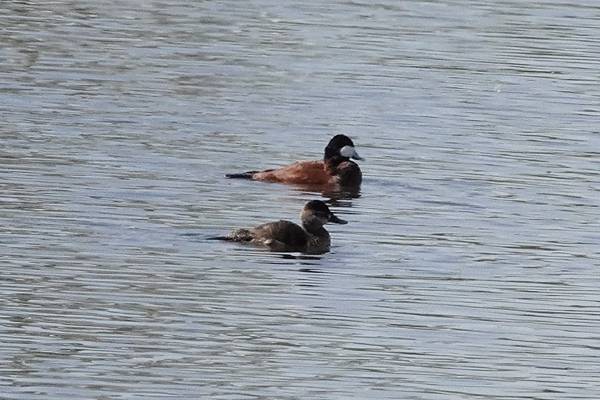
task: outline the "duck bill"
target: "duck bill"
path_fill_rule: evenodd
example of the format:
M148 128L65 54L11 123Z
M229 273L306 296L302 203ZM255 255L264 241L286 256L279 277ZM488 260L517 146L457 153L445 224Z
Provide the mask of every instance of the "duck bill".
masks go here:
M347 224L348 222L344 220L339 218L335 215L332 213L329 218L329 222L340 224Z
M354 147L349 145L346 145L340 149L339 153L342 157L351 158L357 160L362 160L363 158L359 156Z
M357 160L364 160L364 158L358 155L358 154L355 150L353 154L351 157L352 159Z

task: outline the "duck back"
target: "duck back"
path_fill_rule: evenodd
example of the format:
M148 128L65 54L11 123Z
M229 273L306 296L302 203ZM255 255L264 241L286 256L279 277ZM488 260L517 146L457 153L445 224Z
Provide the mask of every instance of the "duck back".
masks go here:
M252 179L261 181L296 184L323 184L327 183L329 178L325 172L325 167L323 161L299 161L287 166L275 169L267 170L253 174Z
M261 241L267 244L277 243L278 246L284 246L286 249L302 251L306 248L308 241L307 234L302 227L292 222L284 220L267 223L260 225L253 229L254 240Z

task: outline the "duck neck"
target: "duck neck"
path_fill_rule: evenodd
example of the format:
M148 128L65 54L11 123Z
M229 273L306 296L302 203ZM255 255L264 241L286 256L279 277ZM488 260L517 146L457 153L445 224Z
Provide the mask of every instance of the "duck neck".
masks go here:
M328 237L329 235L328 233L323 226L321 222L313 219L309 219L307 220L303 220L302 223L304 230L313 235L323 237Z
M341 155L334 155L336 156L329 157L324 159L325 167L326 169L331 171L335 171L340 163L351 160L349 158L340 156Z

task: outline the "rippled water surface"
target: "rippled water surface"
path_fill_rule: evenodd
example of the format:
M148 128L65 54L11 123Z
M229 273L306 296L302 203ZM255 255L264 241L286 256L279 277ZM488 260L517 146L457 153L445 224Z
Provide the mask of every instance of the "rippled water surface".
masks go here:
M0 5L0 394L1 399L311 399L598 399L600 395L600 250L600 153L599 104L600 4L596 1L322 1L70 1L32 2L4 0ZM342 132L352 136L362 157L364 181L358 198L275 184L223 179L225 173L278 166L296 159L318 159L331 135ZM350 224L330 226L332 251L320 256L275 253L206 239L236 228L282 218L296 221L304 201L321 198Z

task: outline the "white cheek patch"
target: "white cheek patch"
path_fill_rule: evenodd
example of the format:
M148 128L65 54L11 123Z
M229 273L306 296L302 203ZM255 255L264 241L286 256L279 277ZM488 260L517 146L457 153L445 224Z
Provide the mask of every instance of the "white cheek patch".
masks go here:
M356 153L356 152L353 146L346 145L340 149L340 155L347 158L353 157Z

